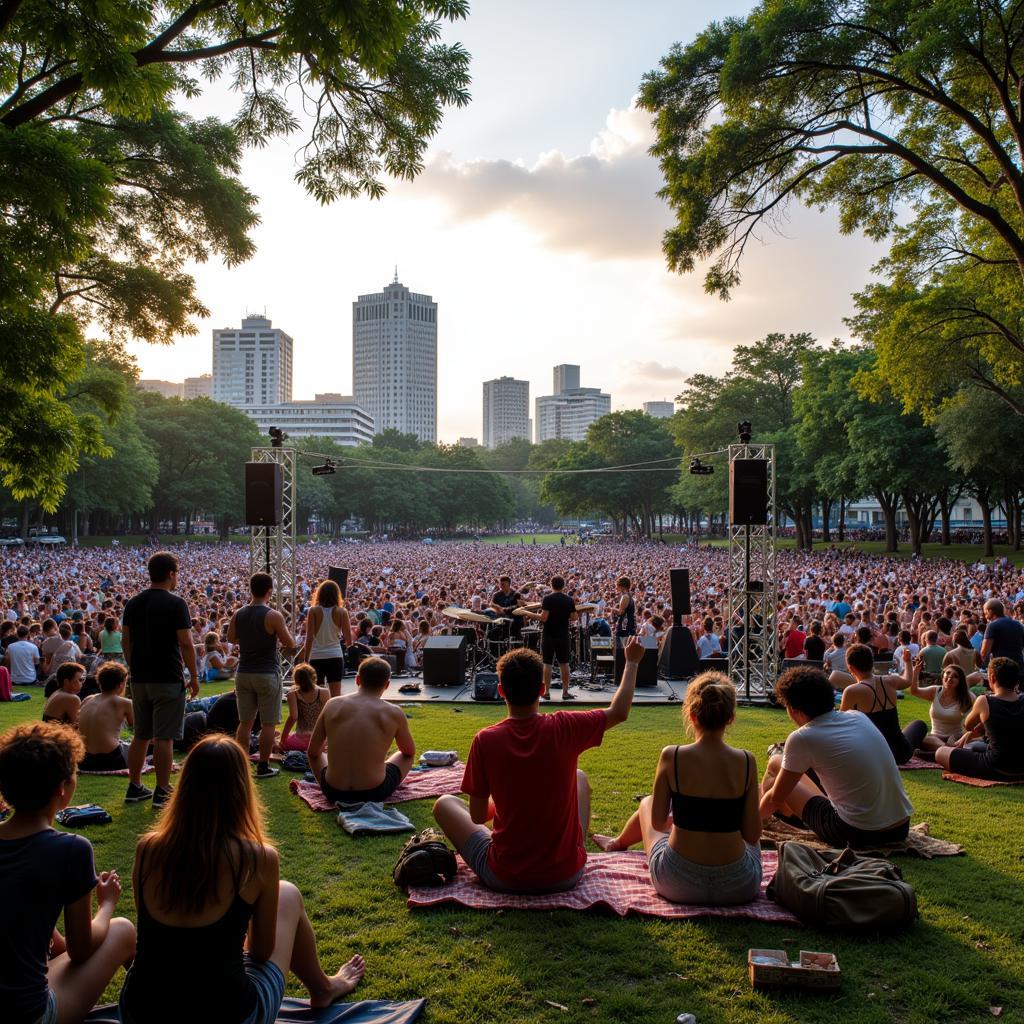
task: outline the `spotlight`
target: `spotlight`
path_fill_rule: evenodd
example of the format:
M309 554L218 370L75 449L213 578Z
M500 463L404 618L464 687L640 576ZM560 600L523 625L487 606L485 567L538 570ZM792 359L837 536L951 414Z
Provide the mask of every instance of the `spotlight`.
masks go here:
M280 428L275 426L271 426L268 432L271 439L271 446L277 448L282 447L284 441L289 436Z
M710 475L714 472L714 467L709 465L704 465L699 458L694 458L690 460L689 471L691 475L705 476Z
M737 430L740 442L743 444L749 444L752 436L752 429L750 421L742 421L737 424Z
M336 473L336 467L334 461L329 458L325 458L325 463L321 466L314 466L311 471L314 476L319 476L332 475Z

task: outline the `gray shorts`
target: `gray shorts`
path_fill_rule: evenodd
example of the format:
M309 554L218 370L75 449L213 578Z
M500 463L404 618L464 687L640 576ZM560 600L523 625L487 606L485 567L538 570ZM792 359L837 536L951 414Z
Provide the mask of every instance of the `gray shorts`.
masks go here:
M474 872L484 886L493 891L524 894L533 894L562 892L575 888L585 869L581 869L568 879L562 882L538 888L521 888L510 886L500 880L491 869L488 862L488 854L492 841L491 830L483 826L473 831L459 851L463 859Z
M186 699L184 687L176 684L144 683L132 682L132 698L134 717L134 737L144 740L173 740L182 738Z
M277 725L281 721L282 693L282 681L279 673L236 673L235 686L239 719L243 722L254 720L258 711L262 726Z
M684 904L729 906L750 902L756 898L760 892L762 877L762 862L758 845L747 844L743 855L736 861L722 865L702 865L684 858L670 846L668 834L656 841L649 857L649 871L653 886L660 895L671 902Z
M56 998L54 990L47 988L47 1005L40 1017L36 1020L35 1024L57 1024L58 1020L58 1014Z

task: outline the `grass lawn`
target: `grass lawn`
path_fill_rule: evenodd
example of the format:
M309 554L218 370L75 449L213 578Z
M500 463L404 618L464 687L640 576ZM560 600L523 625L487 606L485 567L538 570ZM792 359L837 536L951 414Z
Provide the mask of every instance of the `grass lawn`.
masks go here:
M351 839L338 828L331 814L314 814L288 793L288 773L260 785L273 835L282 853L282 872L303 891L325 963L331 970L355 951L365 955L368 971L359 995L378 998L427 997L430 1022L610 1021L643 1024L672 1021L682 1011L694 1012L699 1022L902 1024L991 1020L990 1007L1003 1007L1001 1020L1024 1022L1024 788L977 790L941 781L940 772L920 771L904 775L918 821L929 820L935 834L962 842L968 855L928 862L899 857L898 864L917 891L922 919L908 933L880 936L841 935L804 928L728 920L670 922L600 913L547 912L490 914L461 910L410 911L389 875L404 838ZM639 708L580 762L594 785L594 828L606 832L618 828L635 807L634 795L648 791L661 746L682 740L678 707ZM752 993L746 977L746 952L750 946L835 951L844 974L842 993L835 996ZM129 874L136 837L154 818L150 805L123 806L124 779L82 777L75 802L99 802L113 814L114 824L86 830L96 849L97 867ZM494 706L437 705L410 709L411 727L420 748L457 748L465 758L473 732L500 717ZM789 732L788 718L778 710L740 709L733 741L752 750L763 768L765 746ZM0 705L0 728L41 715L41 691L29 703ZM430 800L402 805L418 828L431 824ZM900 703L903 720L926 716L925 704L911 698ZM119 911L135 917L129 888ZM301 994L292 977L288 992Z
M527 534L484 536L480 538L481 542L489 544L522 544L531 545L534 541L538 544L559 544L563 535L556 533L539 533L537 534ZM565 536L566 545L575 544L577 539L573 536Z

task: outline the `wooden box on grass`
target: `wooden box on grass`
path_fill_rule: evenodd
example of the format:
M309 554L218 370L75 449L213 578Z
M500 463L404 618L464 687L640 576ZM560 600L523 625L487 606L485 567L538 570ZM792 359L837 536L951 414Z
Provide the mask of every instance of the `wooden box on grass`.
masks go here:
M787 952L783 950L765 949L750 949L748 953L748 968L750 981L754 988L800 988L818 991L834 991L840 989L841 975L836 958L832 953L800 951L798 961L791 963Z

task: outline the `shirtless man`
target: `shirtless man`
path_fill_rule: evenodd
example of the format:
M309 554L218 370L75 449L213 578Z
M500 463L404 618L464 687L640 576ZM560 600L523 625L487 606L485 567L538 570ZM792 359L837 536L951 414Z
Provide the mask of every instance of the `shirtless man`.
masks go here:
M97 682L100 692L89 697L82 703L79 719L79 730L86 745L86 754L79 766L80 770L91 772L118 771L127 767L127 744L122 744L120 736L122 725L134 726L133 704L124 695L127 673L125 667L117 662L106 662L97 672Z
M405 713L398 707L381 699L390 682L390 666L379 657L368 657L360 663L356 677L357 689L355 693L332 698L325 704L312 733L307 752L310 768L318 779L324 795L335 803L382 802L393 793L412 767L416 751ZM398 751L388 757L392 742L396 743Z

